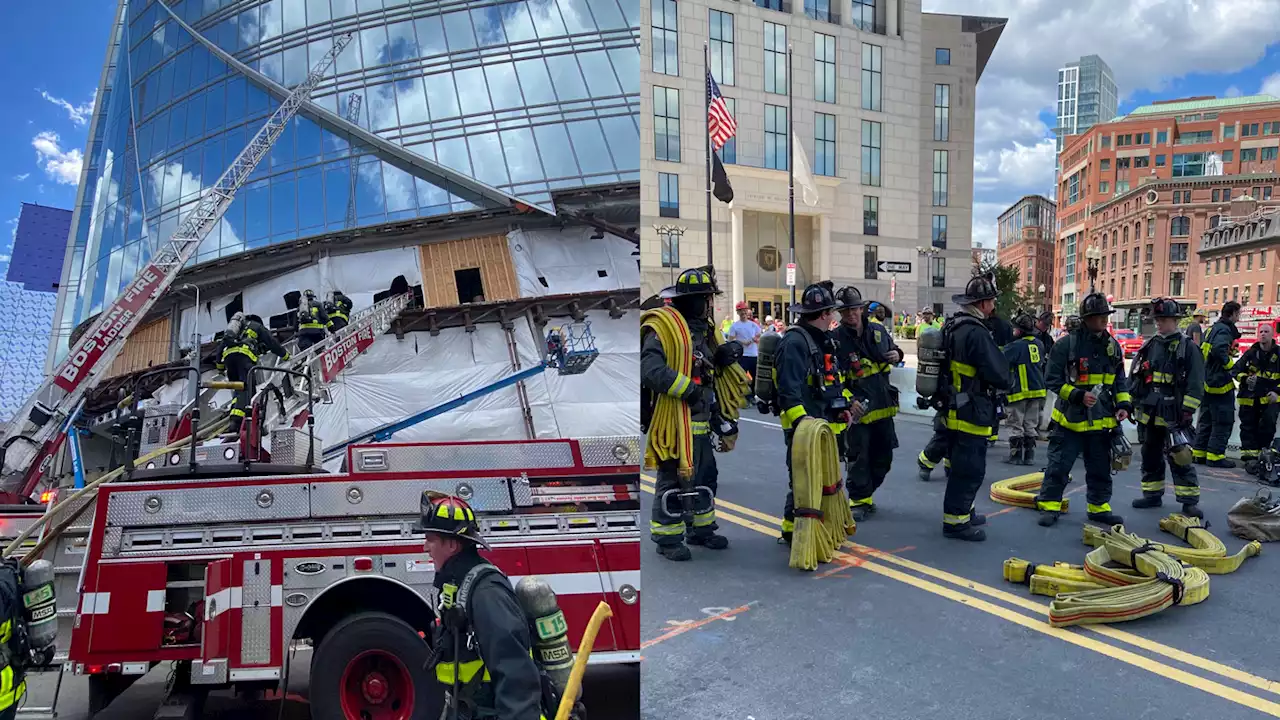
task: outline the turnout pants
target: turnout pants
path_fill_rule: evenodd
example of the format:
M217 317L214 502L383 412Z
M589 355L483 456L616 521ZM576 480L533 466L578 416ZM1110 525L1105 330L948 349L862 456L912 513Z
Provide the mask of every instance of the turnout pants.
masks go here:
M886 418L867 424L851 424L846 432L846 456L848 463L846 486L851 505L873 505L872 495L880 487L891 468L893 449L899 447L893 418Z
M1258 459L1261 450L1269 446L1276 435L1277 418L1280 414L1280 405L1272 404L1260 404L1264 398L1256 398L1253 405L1246 405L1242 398L1239 413L1241 435L1242 459L1246 461Z
M1234 426L1235 412L1235 391L1231 390L1222 394L1206 393L1202 401L1193 451L1195 458L1212 461L1225 459L1226 448Z
M946 484L943 505L944 529L961 530L969 526L974 508L974 500L985 479L987 438L957 431L946 431L947 453L951 463L951 469Z
M1038 424L1044 400L1043 398L1028 398L1011 403L1006 406L1007 414L1006 422L1010 428L1010 441L1025 437L1038 440Z
M323 341L326 336L326 330L323 328L300 328L296 334L298 351L301 352L318 343Z
M248 411L251 399L248 387L249 370L255 363L247 356L240 353L233 353L225 358L224 362L226 377L233 382L241 382L245 384L243 388L236 391L231 404L229 433L238 433Z
M1048 462L1040 491L1036 499L1038 509L1061 512L1061 504L1069 473L1077 458L1083 453L1086 473L1086 497L1088 514L1111 512L1112 481L1110 470L1110 430L1078 432L1056 427L1050 433L1047 452Z
M715 525L714 499L700 493L695 499L692 521L687 523L681 518L683 507L676 493L663 500L663 494L670 490L681 491L676 460L659 462L655 487L655 498L651 514L651 539L660 546L673 546L682 544L686 531L691 536L708 536L714 533ZM694 436L692 465L693 471L691 486L707 486L714 496L718 490L718 470L715 463L714 452L709 434L701 433Z
M933 425L933 434L920 454L917 459L919 467L931 470L936 467L939 462L945 461L945 468L951 468L951 460L947 456L949 440L949 433L945 426L941 414L937 413L934 418Z
M1142 492L1145 497L1162 497L1165 489L1165 464L1168 463L1174 482L1174 493L1177 500L1183 504L1194 505L1198 503L1200 493L1194 465L1180 467L1167 459L1164 450L1169 427L1152 424L1140 424L1138 430L1141 447L1141 484Z
M336 333L348 326L348 321L337 317L331 317L329 325L329 330L334 333Z

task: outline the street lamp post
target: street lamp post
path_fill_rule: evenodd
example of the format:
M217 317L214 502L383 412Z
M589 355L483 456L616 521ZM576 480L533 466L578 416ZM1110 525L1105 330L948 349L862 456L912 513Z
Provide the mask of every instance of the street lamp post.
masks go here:
M675 271L679 263L679 252L680 240L686 229L675 225L653 225L654 229L661 239L665 236L668 253L668 260L666 264L670 267L671 285L675 284Z
M1040 297L1040 304L1043 311L1048 309L1045 302L1045 294L1047 289L1045 284L1041 283L1038 288L1039 293Z
M1087 270L1090 283L1090 293L1096 292L1096 278L1102 258L1102 250L1095 244L1091 244L1085 251L1087 266Z

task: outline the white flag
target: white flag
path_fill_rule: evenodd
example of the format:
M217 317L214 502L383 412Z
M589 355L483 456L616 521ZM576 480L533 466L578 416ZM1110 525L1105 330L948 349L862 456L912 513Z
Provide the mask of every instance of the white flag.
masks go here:
M793 130L793 143L796 153L793 171L796 184L802 188L802 198L804 203L812 207L817 205L819 200L819 193L811 173L808 162L799 138L795 136Z

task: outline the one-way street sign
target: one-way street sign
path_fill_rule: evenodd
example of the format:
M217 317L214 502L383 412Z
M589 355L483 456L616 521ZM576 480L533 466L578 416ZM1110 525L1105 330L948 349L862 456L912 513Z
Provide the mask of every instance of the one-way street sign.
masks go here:
M878 261L878 271L892 273L910 273L912 268L911 262Z

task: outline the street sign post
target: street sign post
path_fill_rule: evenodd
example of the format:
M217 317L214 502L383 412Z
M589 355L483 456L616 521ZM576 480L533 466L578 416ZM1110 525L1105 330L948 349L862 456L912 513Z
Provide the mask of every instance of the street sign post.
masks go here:
M786 285L793 288L796 284L796 263L788 263L786 267Z

